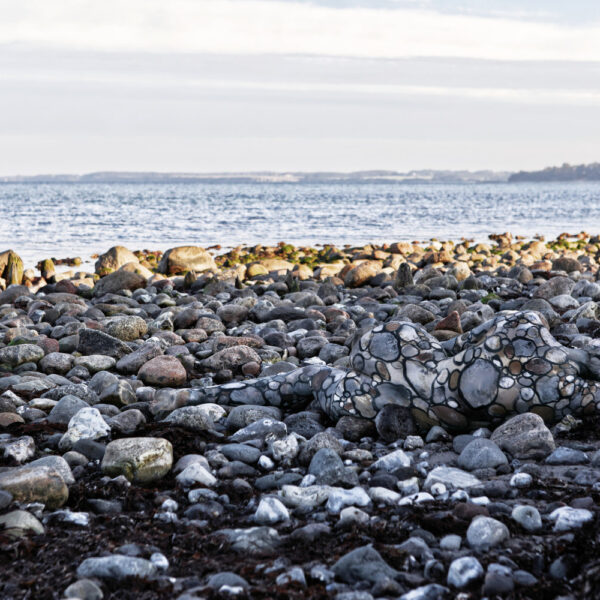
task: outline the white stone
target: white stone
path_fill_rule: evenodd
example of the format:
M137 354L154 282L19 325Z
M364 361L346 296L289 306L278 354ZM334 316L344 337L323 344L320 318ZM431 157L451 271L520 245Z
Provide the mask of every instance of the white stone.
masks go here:
M419 492L419 481L417 477L411 477L411 478L397 482L397 486L400 492L404 496L413 495Z
M403 450L399 449L380 458L371 465L372 470L382 470L387 472L391 472L401 467L409 467L411 464L411 459Z
M275 461L280 462L285 460L290 461L294 459L298 455L299 451L298 439L293 433L280 440L274 440L270 446L272 456Z
M217 479L201 464L197 462L191 464L182 471L176 477L177 482L184 487L190 487L199 484L208 487L214 486L217 482Z
M526 488L531 486L533 481L532 477L529 473L519 472L521 473L516 473L511 477L510 482L510 486L518 488Z
M316 485L303 488L293 485L284 485L279 492L279 496L286 505L292 507L314 508L327 500L329 496L329 490L328 486L322 486Z
M397 504L401 498L401 495L398 493L383 487L373 487L368 489L368 494L371 499L375 503L381 503L390 505Z
M347 506L356 506L363 507L368 505L371 501L369 497L363 488L358 486L348 490L335 487L330 488L330 491L326 506L327 511L331 514L339 514L343 508Z
M254 521L260 525L269 525L289 520L289 512L283 503L277 498L270 496L261 498L259 505L254 515Z
M476 558L470 556L466 556L454 560L451 564L448 571L447 580L448 584L456 588L461 589L467 587L476 581L482 578L484 574L484 570L482 566Z
M428 490L436 483L443 483L450 492L458 489L467 489L481 484L480 480L474 476L460 469L449 467L441 466L433 469L428 475L425 481L424 487Z
M511 515L511 518L529 532L539 531L542 527L542 520L539 512L535 507L526 505L518 505L513 508Z
M61 438L59 442L59 448L62 450L69 450L78 441L84 439L89 439L96 440L106 436L110 433L110 427L104 420L97 408L90 407L80 409L70 420L67 431Z
M592 521L594 516L592 512L586 509L577 509L566 506L554 510L549 516L550 520L554 521L554 531L558 532L581 528L583 525Z
M433 501L435 500L433 496L426 492L420 492L400 499L399 506L407 505L420 504Z
M370 516L365 512L354 506L344 508L340 513L339 522L340 525L356 525L365 524L369 522Z

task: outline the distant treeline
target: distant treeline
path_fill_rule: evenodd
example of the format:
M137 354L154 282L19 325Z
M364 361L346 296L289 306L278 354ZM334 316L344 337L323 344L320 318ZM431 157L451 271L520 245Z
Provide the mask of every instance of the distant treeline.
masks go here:
M558 167L549 167L539 171L530 171L532 172L522 171L510 175L509 182L524 182L579 181L600 181L600 163L593 163L586 165L570 165L566 163Z

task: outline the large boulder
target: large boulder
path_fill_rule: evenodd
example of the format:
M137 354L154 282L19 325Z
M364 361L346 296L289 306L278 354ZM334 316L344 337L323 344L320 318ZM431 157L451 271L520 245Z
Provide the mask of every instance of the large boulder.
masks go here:
M204 248L193 246L183 246L170 249L165 252L158 266L158 272L168 275L181 274L190 271L198 273L209 270L216 270L217 266L212 256Z
M124 289L132 291L146 286L146 278L139 274L123 270L119 270L104 277L97 282L94 288L94 296L101 296L110 293L117 293Z
M124 265L128 263L139 263L138 259L133 252L122 246L113 246L105 253L99 256L95 264L95 272L101 275L105 275L109 273L117 270Z

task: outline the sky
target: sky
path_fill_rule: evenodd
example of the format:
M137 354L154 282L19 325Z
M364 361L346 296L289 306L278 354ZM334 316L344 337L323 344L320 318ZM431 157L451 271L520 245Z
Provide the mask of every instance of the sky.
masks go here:
M0 0L0 175L118 171L234 172L246 171L347 171L369 169L483 169L506 170L535 169L565 162L573 164L600 161L600 3L587 0L193 0Z

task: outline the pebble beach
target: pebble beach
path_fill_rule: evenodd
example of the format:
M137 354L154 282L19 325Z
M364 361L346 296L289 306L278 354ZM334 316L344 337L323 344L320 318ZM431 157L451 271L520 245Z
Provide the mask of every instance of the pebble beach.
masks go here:
M297 246L291 244L240 246L225 252L219 247L180 246L158 251L122 247L100 248L93 269L82 270L79 256L27 264L12 250L0 254L0 597L4 599L102 599L303 598L432 600L493 598L544 599L597 598L600 581L598 503L600 499L600 422L591 393L576 404L569 400L570 371L557 374L565 380L565 402L551 403L540 390L537 405L509 404L503 400L482 419L468 413L463 422L428 419L391 401L372 415L348 414L335 419L322 411L316 397L293 409L259 401L240 384L312 367L352 370L352 353L359 339L374 328L413 325L442 349L504 314L535 313L551 345L569 357L571 368L594 389L600 370L600 236L583 232L549 239L492 234L487 241L402 241L385 244ZM540 355L519 385L530 388L554 363ZM218 385L241 390L231 402L211 401L204 392ZM475 395L499 394L502 381L475 381Z

